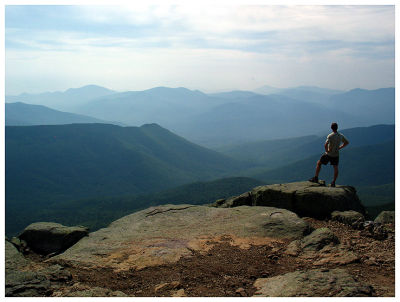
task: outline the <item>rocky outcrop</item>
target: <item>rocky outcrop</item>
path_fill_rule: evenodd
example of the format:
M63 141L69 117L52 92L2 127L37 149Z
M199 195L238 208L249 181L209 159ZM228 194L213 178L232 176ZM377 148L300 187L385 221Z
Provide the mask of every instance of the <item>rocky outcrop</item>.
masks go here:
M250 207L244 206L233 209L188 205L166 205L151 208L126 216L114 222L108 227L90 234L62 254L47 260L54 262L68 262L77 264L82 267L108 267L117 271L144 268L144 267L176 262L182 257L191 255L193 250L203 252L209 250L212 246L212 242L219 242L228 238L231 244L246 248L252 245L266 245L277 240L290 240L301 238L310 232L308 224L293 213L287 210L268 207Z
M258 290L254 296L275 297L361 297L372 296L373 290L370 286L366 286L360 282L356 281L348 272L343 269L334 269L330 270L326 269L315 269L313 270L292 272L284 275L268 278L257 279L254 285Z
M332 211L341 211L354 210L365 215L365 209L362 205L357 195L354 187L348 186L327 187L318 183L307 182L299 182L261 186L255 188L249 192L244 193L238 196L231 197L225 200L219 200L212 205L216 207L234 207L243 205L254 206L264 206L282 208L287 209L297 214L302 217L306 216L319 219L330 218Z
M394 224L395 222L395 211L383 211L375 218L374 222L384 224Z
M57 254L64 251L88 234L88 228L80 226L68 227L57 223L47 222L37 222L39 223L34 223L25 228L21 234L17 237L22 241L27 243L27 247L40 254L46 255L51 254Z

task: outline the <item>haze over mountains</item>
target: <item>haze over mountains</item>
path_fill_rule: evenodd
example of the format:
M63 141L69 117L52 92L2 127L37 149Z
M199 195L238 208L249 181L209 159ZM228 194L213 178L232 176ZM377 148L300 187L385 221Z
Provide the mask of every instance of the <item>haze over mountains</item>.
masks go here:
M312 176L316 161L323 151L323 144L332 121L339 122L339 129L350 141L350 145L344 150L338 184L356 185L364 204L380 206L394 201L394 88L371 90L355 89L347 92L311 87L269 90L271 94L266 95L249 91L236 91L208 94L183 88L159 87L143 91L118 92L93 85L67 91L34 95L6 96L6 232L14 234L34 220L44 219L63 222L86 223L93 228L104 227L108 222L152 203L197 203L201 190L212 190L212 195L206 194L204 198L216 198L225 196L234 189L247 187L252 184L284 182L307 179ZM321 176L329 181L332 173L331 167L324 167ZM199 181L215 181L204 187ZM73 215L83 202L80 215ZM122 127L111 123L131 126ZM186 184L185 188L173 189Z
M22 102L32 104L41 104L57 110L68 108L70 112L86 115L102 120L118 122L133 126L140 126L147 123L156 123L196 143L210 147L267 139L287 138L312 134L318 134L329 126L330 121L334 120L338 122L341 129L355 127L394 123L394 87L375 90L356 89L346 92L307 86L295 88L273 90L274 94L264 95L246 91L236 91L221 93L208 94L183 88L173 88L159 87L143 91L117 92L93 85L67 91L34 95L6 96L6 102Z
M113 94L115 91L102 87L95 85L88 85L83 87L77 88L70 88L63 92L58 91L56 92L46 92L38 94L32 94L24 93L16 96L6 95L6 102L21 102L29 104L42 105L49 107L53 109L64 111L75 112L74 108L82 104L95 98Z

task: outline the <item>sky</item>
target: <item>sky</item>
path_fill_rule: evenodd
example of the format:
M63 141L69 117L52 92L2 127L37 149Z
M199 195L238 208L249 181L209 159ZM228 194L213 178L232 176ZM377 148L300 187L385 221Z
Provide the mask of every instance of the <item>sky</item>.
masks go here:
M78 5L67 6L31 5L6 5L5 10L5 82L6 94L37 93L48 91L61 91L90 84L95 84L119 91L148 89L156 86L183 87L209 92L236 90L252 90L265 85L281 88L305 85L344 90L356 88L373 89L395 86L395 9L393 5L316 6L298 5L203 5L168 4L118 6Z

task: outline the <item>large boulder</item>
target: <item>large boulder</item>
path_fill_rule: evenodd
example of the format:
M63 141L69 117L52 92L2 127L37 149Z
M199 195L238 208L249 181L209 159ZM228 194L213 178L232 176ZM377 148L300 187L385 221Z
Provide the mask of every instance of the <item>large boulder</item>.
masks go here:
M314 269L306 271L297 271L274 277L257 279L254 286L258 289L254 296L275 297L361 297L372 296L373 292L373 288L355 280L349 273L343 269Z
M375 218L374 222L384 224L394 224L395 222L395 211L383 211Z
M297 182L282 184L277 184L261 186L255 188L249 192L244 193L238 196L234 196L229 198L224 201L220 200L213 205L216 207L234 207L242 205L255 206L264 206L282 208L290 210L303 217L304 216L320 219L330 218L332 212L336 210L341 211L354 210L365 215L365 209L358 197L354 187L348 186L327 187L319 183L306 182Z
M80 240L84 236L88 235L88 228L80 226L67 227L57 223L47 222L38 222L30 225L24 229L22 233L18 236L20 240L25 241L30 249L40 254L46 255L54 253L56 254L64 251Z
M48 260L54 262L66 262L84 267L109 267L117 271L121 270L140 269L150 266L161 265L167 263L174 263L182 257L191 256L194 250L201 252L207 252L214 244L222 241L245 248L255 245L269 245L274 242L301 238L311 232L308 224L294 213L287 210L268 207L252 207L244 206L233 208L217 208L206 206L182 205L164 205L143 210L124 217L114 222L108 227L91 233L65 252Z

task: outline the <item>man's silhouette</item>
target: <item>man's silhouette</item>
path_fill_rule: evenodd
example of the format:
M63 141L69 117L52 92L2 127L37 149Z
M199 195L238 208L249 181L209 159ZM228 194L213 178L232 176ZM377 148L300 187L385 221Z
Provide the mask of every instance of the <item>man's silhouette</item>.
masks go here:
M333 166L334 170L334 177L331 183L331 187L335 187L336 180L338 176L339 152L339 150L343 148L349 144L349 141L345 138L343 134L337 132L338 127L337 123L332 123L331 128L333 132L328 135L324 146L326 151L321 157L318 161L315 172L315 176L308 181L319 183L318 182L318 176L320 172L322 163L324 166L329 162Z

